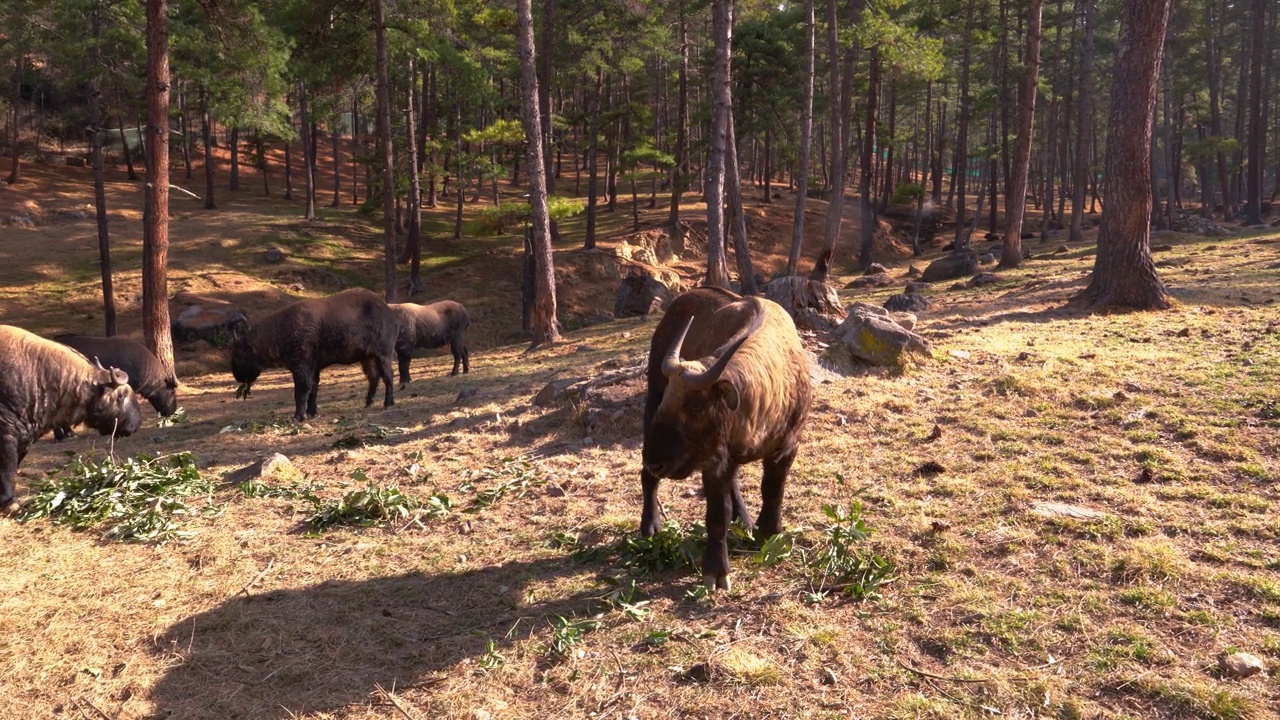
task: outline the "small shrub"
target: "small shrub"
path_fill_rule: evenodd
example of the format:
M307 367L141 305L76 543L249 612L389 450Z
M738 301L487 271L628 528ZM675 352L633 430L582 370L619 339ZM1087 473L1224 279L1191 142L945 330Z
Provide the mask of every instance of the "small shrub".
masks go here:
M570 619L556 614L550 621L553 629L551 638L546 648L548 653L555 659L560 660L568 659L582 642L586 634L601 627L600 621L591 618L581 619Z
M495 504L503 498L510 495L521 499L532 489L544 486L549 481L543 475L541 470L534 465L531 458L522 455L517 457L503 457L499 466L487 467L479 471L479 478L496 483L490 487L478 489L475 480L464 482L459 489L464 492L475 492L473 504L464 511L468 513L475 513Z
M198 515L216 514L219 510L207 499L213 488L212 483L200 476L194 455L184 452L155 458L142 454L123 461L108 459L98 463L90 459L76 458L61 469L56 477L45 484L23 508L20 517L24 521L46 516L54 523L69 525L78 530L105 525L102 537L106 539L161 543L192 534L180 529L182 519ZM206 496L204 505L192 507L187 505L186 498Z
M894 566L891 562L873 551L856 547L868 540L871 532L861 518L861 505L853 502L847 510L833 505L824 505L822 510L831 523L825 528L823 543L805 554L810 584L814 589L810 594L819 602L826 589L838 589L854 599L868 599L878 597L880 588L893 579Z

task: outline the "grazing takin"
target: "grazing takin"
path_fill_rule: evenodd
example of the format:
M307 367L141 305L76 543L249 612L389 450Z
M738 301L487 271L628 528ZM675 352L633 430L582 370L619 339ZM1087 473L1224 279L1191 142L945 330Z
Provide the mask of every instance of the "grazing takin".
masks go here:
M91 362L79 352L16 327L0 325L0 514L11 514L19 508L15 498L15 482L18 467L35 440L56 426L70 427L84 422L104 435L129 436L141 426L141 410L126 373L116 368L103 368L100 362Z
M761 298L740 296L718 288L705 287L686 292L674 300L655 330L649 354L641 475L644 498L641 532L650 537L660 529L663 513L656 496L660 478L683 479L700 470L706 502L707 544L703 554L703 581L710 590L730 588L726 533L733 516L750 526L736 480L741 464L762 460L762 509L755 525L761 538L780 533L783 490L810 407L811 387L807 361L793 321L780 305Z
M263 369L281 367L288 369L293 376L295 396L295 420L301 422L317 414L317 393L321 370L332 365L360 363L369 384L366 407L372 404L380 379L385 385L384 407L394 406L393 381L393 361L399 325L395 314L380 296L366 289L351 289L326 298L299 301L266 316L233 343L231 358L232 373L246 396Z
M72 348L89 358L96 358L105 365L123 370L129 376L129 384L136 394L145 398L161 416L168 417L174 414L178 409L176 376L167 370L157 357L139 342L130 339L117 337L104 338L71 334L64 334L52 338L57 342ZM71 434L70 428L54 427L55 438L60 440Z
M419 348L431 349L449 345L454 361L451 375L457 376L460 364L464 373L469 372L469 353L464 342L464 336L471 323L470 316L465 307L459 303L447 300L424 305L413 303L394 303L389 306L397 315L400 330L396 346L396 352L399 365L400 389L404 389L410 382L409 370L412 350Z

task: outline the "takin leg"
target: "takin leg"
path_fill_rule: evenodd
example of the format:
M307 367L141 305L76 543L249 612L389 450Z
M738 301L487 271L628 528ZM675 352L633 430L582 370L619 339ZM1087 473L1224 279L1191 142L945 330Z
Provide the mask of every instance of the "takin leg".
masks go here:
M318 388L320 381L320 371L318 368L314 373L312 384L308 395L307 406L307 418L314 418L318 413Z
M642 469L641 474L643 497L643 504L641 524L641 534L645 537L653 537L660 529L665 519L665 515L660 504L657 499L657 495L660 479L646 469Z
M461 349L463 366L463 373L469 373L469 352L465 345L460 340L459 344Z
M397 348L396 353L398 365L400 384L400 389L403 390L411 383L410 372L410 366L412 357L410 349L403 349Z
M782 532L781 513L785 483L796 454L796 449L792 448L773 458L764 460L761 490L762 496L762 507L757 523L759 530L757 537L766 538Z
M380 372L378 368L378 362L375 356L368 356L361 361L361 368L368 382L368 388L366 398L365 407L371 406L378 387L380 376Z
M379 356L377 366L385 388L384 397L384 408L390 407L394 406L394 373L395 365L393 361L393 354L388 354Z
M16 499L16 478L18 465L26 452L20 451L17 439L12 437L2 437L0 441L0 516L12 515L17 512L20 506Z
M457 338L452 338L450 341L450 348L454 361L451 373L451 376L455 376L458 374L463 355L462 354L461 344Z
M308 417L307 413L309 404L314 416L314 401L313 384L318 383L318 372L314 373L303 369L291 371L294 383L295 409L294 419L298 422L304 422Z
M702 475L704 493L706 497L706 525L707 539L703 557L703 581L708 590L731 589L727 545L728 526L732 512L732 483L738 467L731 463L720 471L704 471Z

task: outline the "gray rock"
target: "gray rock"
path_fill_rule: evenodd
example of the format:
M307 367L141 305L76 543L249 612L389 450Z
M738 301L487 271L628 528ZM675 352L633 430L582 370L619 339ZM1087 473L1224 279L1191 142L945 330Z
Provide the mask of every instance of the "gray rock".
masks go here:
M921 312L929 309L932 304L927 298L919 294L911 293L905 293L892 296L885 301L884 306L886 310L898 312Z
M572 377L554 380L546 384L533 399L533 405L541 407L553 407L566 400L573 399L581 396L587 379L583 377Z
M285 258L284 253L278 248L273 246L268 248L264 253L264 261L270 264L277 264L282 262Z
M17 213L3 219L3 224L16 227L29 228L33 228L37 225L31 215L27 213Z
M850 314L830 335L831 342L824 352L823 361L835 371L852 372L859 361L881 366L893 366L900 367L918 358L923 359L930 357L931 347L927 340L891 319L882 308L850 306Z
M864 275L871 276L869 275L883 274L888 272L887 268L883 264L877 263L871 263L867 268Z
M253 479L281 482L295 481L300 477L300 473L287 456L279 453L274 453L264 456L258 461L227 474L224 479L228 484L237 485L248 480Z
M931 288L931 284L929 283L916 281L908 283L905 288L905 292L908 294L921 294Z
M911 278L919 277L921 275L921 271L916 265L912 264L909 266L905 276Z
M671 302L671 294L667 287L648 274L635 274L622 279L615 297L614 316L618 318L647 316L664 308Z
M948 254L931 263L922 274L921 279L926 282L934 282L971 276L978 271L977 256L972 250Z
M1266 671L1266 667L1261 659L1249 653L1238 652L1219 658L1219 667L1233 677L1242 678L1248 677L1258 673Z
M474 398L478 395L478 390L473 387L467 387L460 390L455 398L455 404L460 404Z
M878 273L876 274L869 274L856 278L845 285L845 289L854 289L870 287L887 287L896 284L897 281L886 273Z
M984 272L976 275L967 282L967 287L973 288L980 287L996 283L1000 281L1000 276L993 273Z
M995 254L989 252L979 257L979 265L986 265L993 264L996 260Z
M227 347L233 340L246 332L248 328L248 320L242 311L228 304L200 298L175 296L173 304L182 306L180 312L172 313L171 329L174 341L182 343L188 343L203 340L216 347Z

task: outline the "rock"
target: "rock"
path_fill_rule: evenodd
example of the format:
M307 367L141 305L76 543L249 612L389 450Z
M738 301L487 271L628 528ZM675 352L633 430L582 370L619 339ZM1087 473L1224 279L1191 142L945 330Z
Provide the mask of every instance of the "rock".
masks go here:
M967 287L972 288L980 287L996 283L1000 281L1000 276L993 273L984 272L976 275L966 283Z
M12 215L5 217L2 224L16 227L29 228L34 228L36 224L30 213L17 213Z
M953 283L948 289L952 291L961 290L967 289L968 286L964 283Z
M282 262L285 258L284 253L278 248L273 246L268 248L264 253L264 261L270 264L277 264Z
M1214 237L1226 236L1232 234L1231 230L1207 218L1192 214L1184 213L1178 213L1173 219L1171 225L1172 230L1183 233Z
M918 323L918 319L916 315L904 312L893 312L889 314L889 318L907 330L914 330Z
M920 294L927 290L931 287L930 283L916 281L908 283L905 288L905 293L910 294Z
M84 157L72 156L66 156L64 159L65 165L71 167L86 167L86 160Z
M892 296L885 301L884 308L890 311L903 312L921 312L929 309L932 303L925 297L919 294L911 293L905 293Z
M664 309L671 302L671 294L667 287L646 273L636 273L623 279L615 295L614 314L616 318L646 316Z
M563 497L566 495L566 491L559 483L551 482L547 484L545 489L546 495L550 497Z
M287 456L279 453L272 453L251 464L227 474L224 479L228 484L237 485L248 480L255 479L278 482L288 482L295 481L300 478L301 474Z
M176 342L185 343L204 340L216 347L227 347L237 337L244 334L249 327L245 314L230 304L179 292L171 301L171 331Z
M879 274L883 274L888 272L887 268L883 265L879 263L871 263L863 274L867 276Z
M894 321L884 309L858 304L850 305L848 317L831 332L831 343L824 352L822 359L836 370L852 371L857 360L880 366L902 366L917 358L929 358L931 349L930 343L922 337Z
M926 282L934 282L971 276L978 271L977 255L971 250L958 253L951 253L931 263L921 275L921 279Z
M909 266L905 276L911 278L919 277L921 275L921 271L918 267L913 264L909 265Z
M1242 678L1248 677L1258 673L1266 671L1266 667L1261 659L1251 654L1242 652L1237 652L1219 658L1219 667L1233 677Z
M853 289L869 287L886 287L896 284L896 280L885 273L869 274L856 278L845 285L845 289Z
M989 252L980 257L978 261L980 265L987 265L992 264L996 262L996 258L994 254Z
M474 398L478 395L478 389L471 387L460 389L455 399L455 404L460 404Z
M1067 245L1059 245L1052 253L1056 255L1069 253L1070 249Z
M554 380L550 382L540 390L533 400L533 405L541 407L553 407L563 401L581 396L583 388L578 386L588 379L583 377L572 377Z
M1056 502L1040 501L1033 504L1032 512L1037 515L1048 518L1068 518L1088 521L1104 519L1110 517L1107 513L1079 506Z
M781 305L793 318L799 328L825 332L832 330L845 316L835 289L826 283L797 276L782 276L771 281L762 288L765 297Z
M1174 248L1174 246L1169 244L1157 244L1150 247L1151 252L1163 252L1172 251Z

